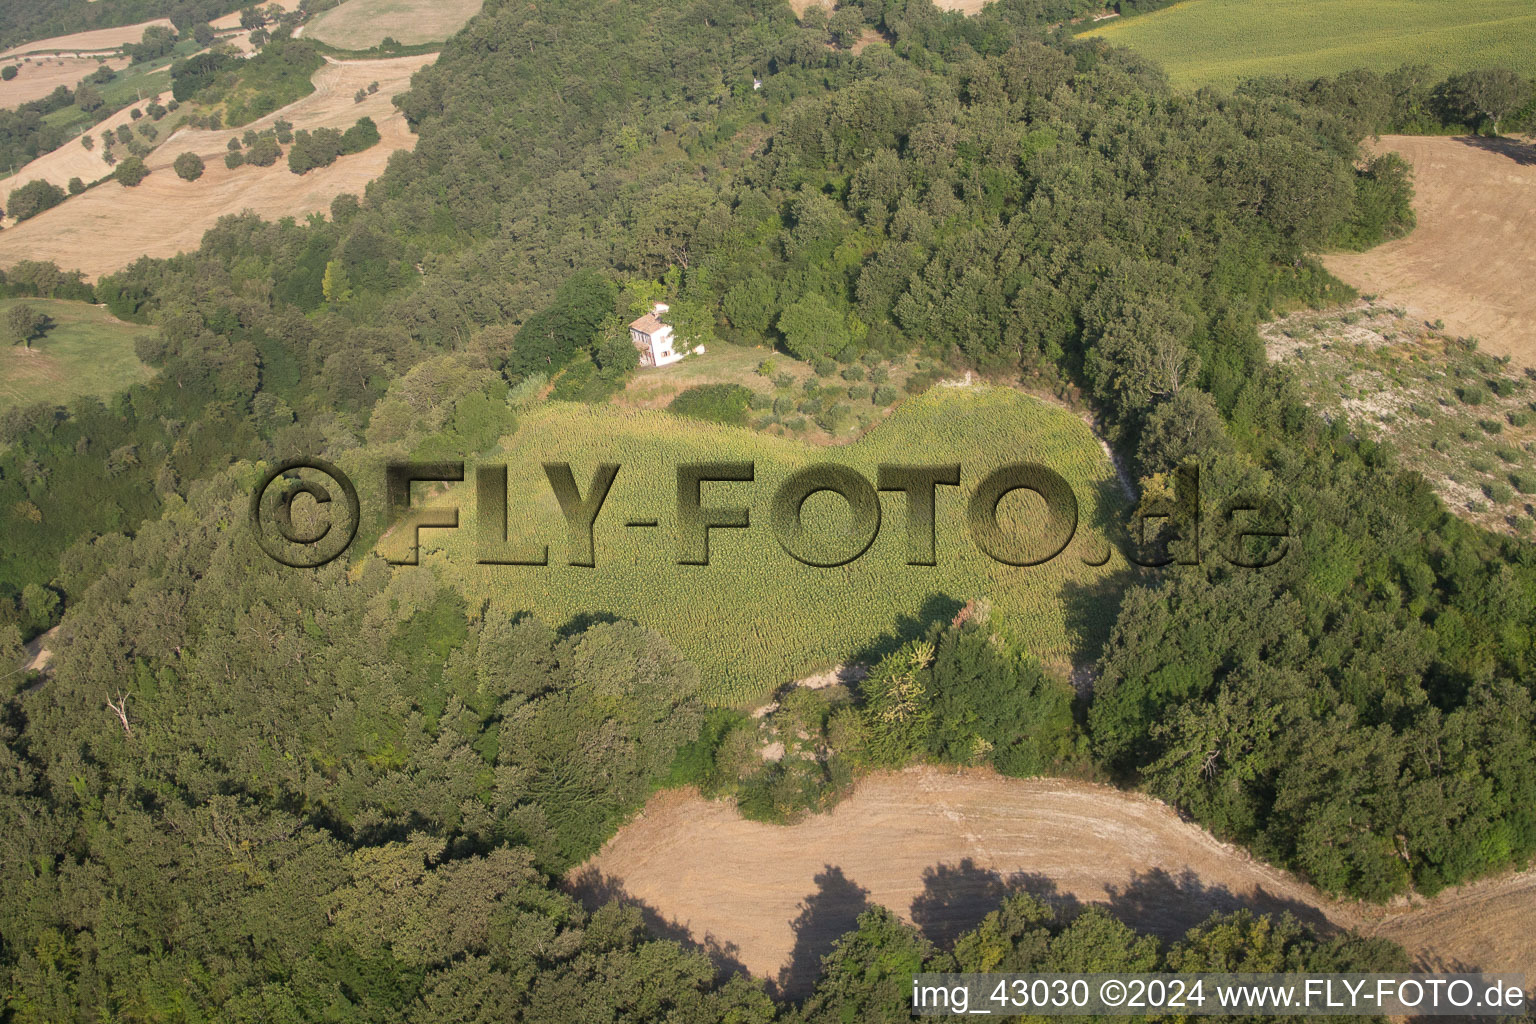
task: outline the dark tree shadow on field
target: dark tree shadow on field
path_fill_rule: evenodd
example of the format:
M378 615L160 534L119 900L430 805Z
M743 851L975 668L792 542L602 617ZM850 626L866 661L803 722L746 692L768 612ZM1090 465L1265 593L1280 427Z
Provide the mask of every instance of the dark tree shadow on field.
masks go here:
M751 976L739 958L739 946L728 941L722 942L707 932L700 940L685 924L666 918L655 908L628 893L618 879L603 875L594 868L586 868L565 880L563 886L590 914L609 902L638 909L646 932L654 938L676 942L686 949L702 953L708 957L716 969L716 983L722 982L733 975Z
M968 857L955 866L942 864L925 869L923 877L924 891L912 902L911 913L913 922L927 939L945 948L961 935L979 925L986 916L999 908L1008 896L1022 892L1038 898L1060 914L1070 915L1080 906L1074 897L1060 892L1053 880L1037 874L1021 872L1005 876L994 870L980 868Z
M1108 908L1115 917L1132 927L1170 941L1179 939L1190 929L1217 913L1227 913L1246 908L1258 913L1278 915L1287 912L1320 936L1332 935L1338 930L1319 910L1305 903L1275 894L1258 886L1252 894L1239 896L1224 886L1209 886L1188 869L1176 875L1160 868L1135 874L1125 887L1108 887Z
M556 629L556 634L562 638L569 638L581 634L593 626L615 624L623 622L634 623L633 619L623 617L607 611L590 611L577 614Z
M831 950L835 940L856 928L859 915L872 908L867 890L848 879L839 867L825 865L823 871L815 876L816 890L802 901L799 914L791 923L795 942L788 961L780 971L774 988L780 997L799 999L809 995L821 973L822 959Z
M897 615L890 630L868 643L848 659L852 663L872 666L907 642L925 636L934 623L946 623L952 621L966 603L948 594L930 593L924 598L915 615Z
M1501 137L1479 136L1457 136L1456 141L1468 146L1503 156L1522 166L1536 165L1536 146L1512 139Z

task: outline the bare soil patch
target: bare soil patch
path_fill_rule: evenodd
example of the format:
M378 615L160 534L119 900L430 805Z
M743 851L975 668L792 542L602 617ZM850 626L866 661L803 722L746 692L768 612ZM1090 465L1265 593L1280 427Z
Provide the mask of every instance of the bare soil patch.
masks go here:
M29 102L46 97L61 85L73 90L80 80L91 74L101 65L95 58L38 56L24 58L15 63L19 70L16 78L8 82L0 82L0 109L12 109ZM122 57L105 62L116 71L128 66L128 61Z
M1413 165L1418 227L1408 236L1363 253L1340 253L1325 258L1327 268L1345 282L1427 317L1443 319L1450 332L1479 339L1484 350L1508 355L1523 366L1536 367L1536 287L1536 203L1536 147L1506 139L1385 136L1372 149L1399 153Z
M163 18L128 26L101 29L45 39L23 44L0 53L0 60L26 54L80 52L99 52L117 49L129 43L137 43L142 39L144 31L152 25L160 25L174 30L174 25L169 19Z
M269 219L328 211L331 200L343 193L361 193L368 182L381 175L393 151L414 148L416 140L390 99L407 88L411 74L437 58L435 54L372 61L332 62L315 74L316 93L241 129L217 131L185 130L175 133L147 159L152 174L134 189L110 181L0 234L0 267L24 259L49 259L68 269L80 269L92 278L120 269L143 255L166 257L197 247L203 235L220 217L252 210ZM366 115L378 124L382 142L363 153L343 157L334 164L298 177L287 170L286 157L269 168L246 166L231 170L223 165L229 139L251 128L260 131L282 117L301 129L348 127ZM0 182L0 195L30 177L58 177L33 173L37 164L64 154L95 159L96 167L87 180L105 174L105 163L75 142L27 167L13 182ZM185 152L195 152L205 160L206 173L196 182L185 182L170 169L175 157ZM354 101L354 92L377 80L380 90L360 103Z
M1536 964L1536 930L1528 926L1536 906L1536 872L1511 875L1385 909L1330 899L1311 886L1216 839L1157 800L1103 786L1053 779L1017 780L978 771L948 772L926 767L868 777L834 810L787 827L750 822L725 803L706 801L690 790L660 793L592 859L571 874L571 887L591 898L620 895L642 903L660 931L691 940L792 994L804 993L830 943L871 903L888 907L932 937L947 939L979 921L1011 886L1020 886L1057 903L1103 903L1126 922L1172 940L1213 912L1248 906L1264 912L1290 911L1320 930L1344 927L1396 940L1423 966L1522 971Z

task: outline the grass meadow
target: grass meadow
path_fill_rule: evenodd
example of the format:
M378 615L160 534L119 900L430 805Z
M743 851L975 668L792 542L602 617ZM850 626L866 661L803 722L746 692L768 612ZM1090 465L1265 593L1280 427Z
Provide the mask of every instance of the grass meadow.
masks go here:
M1008 389L940 386L905 402L861 439L842 447L818 447L741 428L686 420L664 412L550 403L528 412L500 454L483 461L508 463L509 541L549 546L548 567L476 565L472 484L455 485L448 493L461 511L458 531L423 530L421 559L463 590L470 604L509 613L528 611L553 624L609 618L630 619L661 632L702 669L708 694L722 705L757 702L778 685L846 660L870 659L977 598L991 601L993 624L1007 637L1061 670L1097 651L1113 621L1127 566L1118 552L1103 566L1084 564L1105 557L1108 523L1121 520L1125 504L1111 463L1086 424L1070 413ZM790 472L820 461L852 466L873 483L879 463L961 463L961 486L938 489L936 567L906 565L905 496L886 492L878 536L861 558L839 568L814 568L797 563L781 549L769 524L770 497ZM965 526L965 507L977 483L995 467L1019 461L1040 461L1070 482L1080 505L1078 535L1058 558L1033 568L994 562L977 548ZM694 461L753 461L755 482L704 484L704 506L749 506L751 526L710 532L710 566L678 565L676 466ZM540 465L547 461L568 461L584 495L600 461L622 465L595 526L595 568L569 566L564 521ZM847 505L825 492L809 498L803 510L807 522L832 531L847 523ZM1015 491L998 505L1003 524L1029 530L1044 504L1030 492ZM627 527L630 519L655 519L656 527Z
M149 378L154 372L138 360L133 345L139 336L154 333L155 328L126 323L113 318L104 308L84 303L43 299L0 299L0 324L11 307L22 302L50 318L54 324L42 336L33 340L30 351L6 338L0 348L0 411L44 401L63 403L82 395L111 395Z
M1319 77L1359 68L1385 71L1407 64L1424 64L1444 75L1488 66L1509 66L1526 75L1536 74L1536 6L1528 0L1186 0L1158 12L1116 21L1083 33L1132 48L1164 66L1176 87L1231 86L1245 78L1268 76Z

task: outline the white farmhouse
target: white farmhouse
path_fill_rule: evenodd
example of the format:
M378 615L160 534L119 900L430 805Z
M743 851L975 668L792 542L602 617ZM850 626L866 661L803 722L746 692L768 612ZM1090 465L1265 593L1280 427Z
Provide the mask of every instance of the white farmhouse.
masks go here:
M651 311L632 322L629 327L632 342L640 353L640 366L665 366L681 359L683 355L674 351L673 329L658 318L670 308L665 303L657 303Z

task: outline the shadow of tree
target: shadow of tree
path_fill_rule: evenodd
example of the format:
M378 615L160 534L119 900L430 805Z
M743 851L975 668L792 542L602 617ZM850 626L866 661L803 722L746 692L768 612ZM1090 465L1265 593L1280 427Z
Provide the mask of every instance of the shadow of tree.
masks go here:
M1060 912L1069 914L1081 907L1075 897L1060 892L1054 881L1042 875L1020 872L1005 876L994 870L981 868L970 858L963 858L958 865L941 864L924 869L923 891L911 904L911 919L926 938L938 945L947 946L963 933L975 927L1012 893L1025 892L1040 899Z
M1258 913L1279 914L1288 912L1320 936L1331 935L1338 930L1319 910L1305 903L1258 888L1251 894L1239 896L1226 887L1209 885L1187 869L1175 875L1159 867L1133 874L1131 881L1123 887L1108 886L1108 908L1115 917L1138 930L1149 932L1167 940L1176 939L1214 914L1248 908Z
M848 879L840 867L826 865L814 878L816 889L802 901L798 915L790 922L795 940L788 960L771 987L780 998L800 999L809 994L821 972L822 960L839 937L856 928L858 916L871 908L867 890Z
M1536 165L1536 146L1515 140L1502 137L1468 136L1457 136L1456 141L1468 146L1503 156L1522 166Z
M847 660L851 663L872 666L907 642L924 636L934 623L951 621L966 603L948 594L930 593L924 598L915 615L902 614L896 617L888 631L865 645Z
M721 942L708 932L700 939L683 923L665 917L655 908L628 893L619 880L602 874L594 868L589 867L566 879L564 887L589 913L610 902L638 909L647 932L652 937L675 942L685 948L705 954L715 966L717 983L733 975L751 976L739 958L740 946L731 942Z

